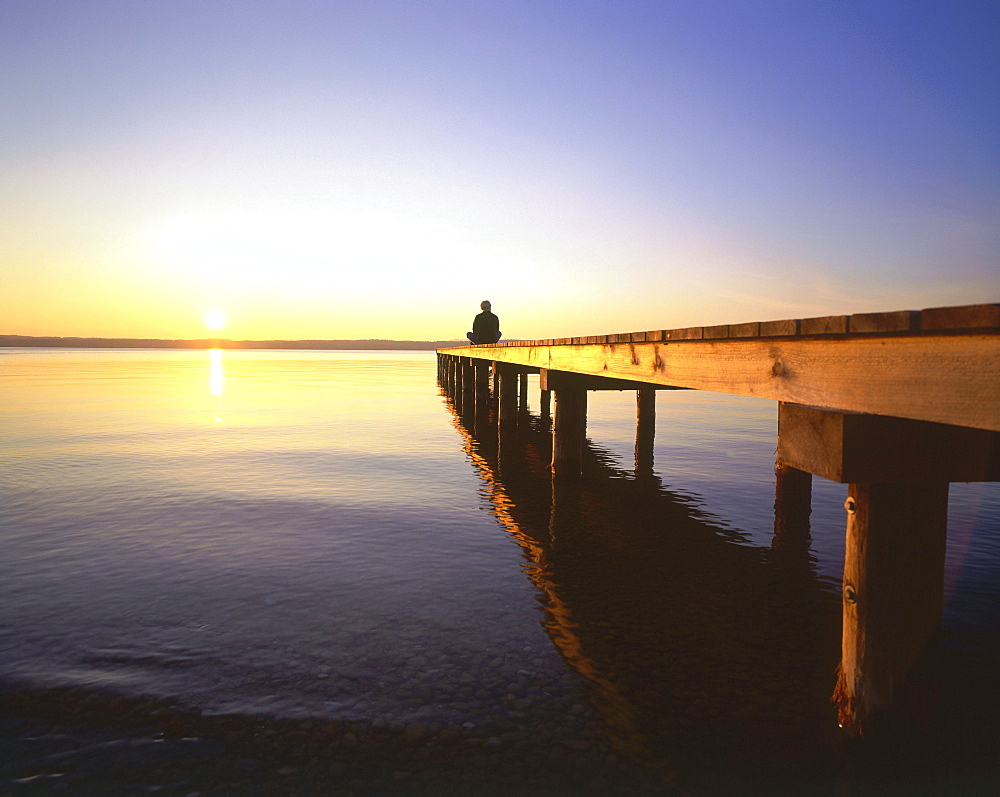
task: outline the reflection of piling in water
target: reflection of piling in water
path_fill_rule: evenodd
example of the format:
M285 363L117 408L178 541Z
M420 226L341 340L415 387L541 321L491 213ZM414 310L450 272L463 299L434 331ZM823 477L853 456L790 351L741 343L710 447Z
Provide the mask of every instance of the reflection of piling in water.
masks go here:
M587 680L591 702L600 711L616 747L640 758L681 762L730 745L744 762L764 752L786 751L794 759L818 754L793 748L822 736L831 715L821 695L830 688L836 648L827 641L834 621L832 597L820 588L806 561L803 573L785 574L770 567L761 550L742 543L739 535L712 525L691 503L665 492L655 479L632 477L610 466L608 458L584 440L582 478L553 479L547 455L552 438L541 418L529 416L509 439L501 437L499 450L492 447L496 432L474 433L460 417L455 426L466 438L466 448L487 485L498 521L519 541L531 565L526 571L544 598L546 631L569 665ZM813 694L812 708L802 711L802 694Z
M933 642L940 616L948 483L1000 479L1000 304L774 321L536 341L515 341L439 350L439 358L454 359L477 358L539 372L543 388L556 391L552 470L557 479L580 478L587 389L700 389L772 399L779 403L778 469L775 551L789 550L789 541L808 538L808 482L796 470L849 484L853 509L849 510L842 604L843 626L840 678L836 693L843 727L858 735L881 724L893 714L908 677ZM642 397L638 399L636 473L646 471L651 447L643 427ZM909 512L917 498L924 509L917 518ZM908 534L909 522L919 522L920 530ZM898 595L919 595L921 599L900 601Z

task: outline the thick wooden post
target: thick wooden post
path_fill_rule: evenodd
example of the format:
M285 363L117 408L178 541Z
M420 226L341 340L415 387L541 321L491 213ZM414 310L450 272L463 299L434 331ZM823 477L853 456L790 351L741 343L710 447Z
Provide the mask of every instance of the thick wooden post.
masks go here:
M556 398L556 406L553 436L553 447L551 466L555 478L578 478L582 471L582 459L586 428L587 394L585 389L569 387L555 390Z
M497 397L497 401L499 405L500 382L499 363L494 361L492 371L492 388L494 397Z
M523 372L519 374L519 385L518 406L520 410L527 410L528 400L528 372Z
M642 388L636 391L637 401L637 416L635 454L635 472L637 476L652 471L654 459L653 451L655 432L655 412L656 390L648 388Z
M860 735L886 718L895 697L938 630L942 610L948 486L947 482L914 483L850 484L846 507L848 514L843 589L843 626L842 659L835 696L841 727Z
M474 361L475 373L475 400L474 427L476 435L483 436L491 424L490 413L492 401L490 391L490 372L491 362L477 359Z
M460 411L461 405L461 382L457 357L449 357L449 391L454 403L456 411Z
M462 358L460 367L461 373L462 394L461 409L462 413L468 413L474 409L475 399L475 369L470 358Z
M517 390L518 370L505 363L498 362L493 365L498 378L498 410L500 433L503 434L516 429L517 415Z
M491 398L490 391L490 365L489 361L481 360L474 360L475 374L475 385L476 407L478 413L489 408Z
M546 425L551 422L551 390L543 389L540 392L540 415L543 422Z

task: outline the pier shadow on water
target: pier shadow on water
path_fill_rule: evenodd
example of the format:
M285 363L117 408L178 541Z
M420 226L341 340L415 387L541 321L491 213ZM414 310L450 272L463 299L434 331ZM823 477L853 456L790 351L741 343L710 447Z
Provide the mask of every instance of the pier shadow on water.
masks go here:
M493 408L480 406L464 413L450 402L466 451L484 483L484 493L499 524L517 540L544 611L544 628L569 667L584 679L586 698L600 716L609 745L632 762L658 772L683 793L894 794L973 794L1000 784L997 741L989 706L998 706L996 684L981 662L941 649L915 677L919 720L884 739L850 740L839 730L831 698L840 657L841 599L837 589L818 577L810 546L808 513L777 518L771 547L763 548L718 521L696 499L669 491L655 474L650 459L637 450L636 470L622 470L612 455L586 440L582 478L563 483L551 477L551 420L521 409L515 429L499 433Z

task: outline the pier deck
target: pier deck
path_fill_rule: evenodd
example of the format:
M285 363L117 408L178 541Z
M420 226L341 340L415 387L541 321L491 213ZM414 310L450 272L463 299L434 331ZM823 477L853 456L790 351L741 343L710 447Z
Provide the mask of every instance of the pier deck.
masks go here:
M438 349L444 354L605 378L615 378L653 385L699 389L775 400L848 412L867 413L1000 431L1000 303L974 306L764 322L557 339L513 341Z

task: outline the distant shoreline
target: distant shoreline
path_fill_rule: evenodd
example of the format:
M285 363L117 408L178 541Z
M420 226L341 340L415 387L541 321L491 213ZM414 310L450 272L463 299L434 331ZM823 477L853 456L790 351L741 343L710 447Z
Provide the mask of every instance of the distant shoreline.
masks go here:
M212 338L187 340L81 337L52 337L9 335L0 335L0 348L151 348L174 349L296 349L329 350L432 350L461 344L460 340L436 341L405 341L375 339L361 340L234 340Z

